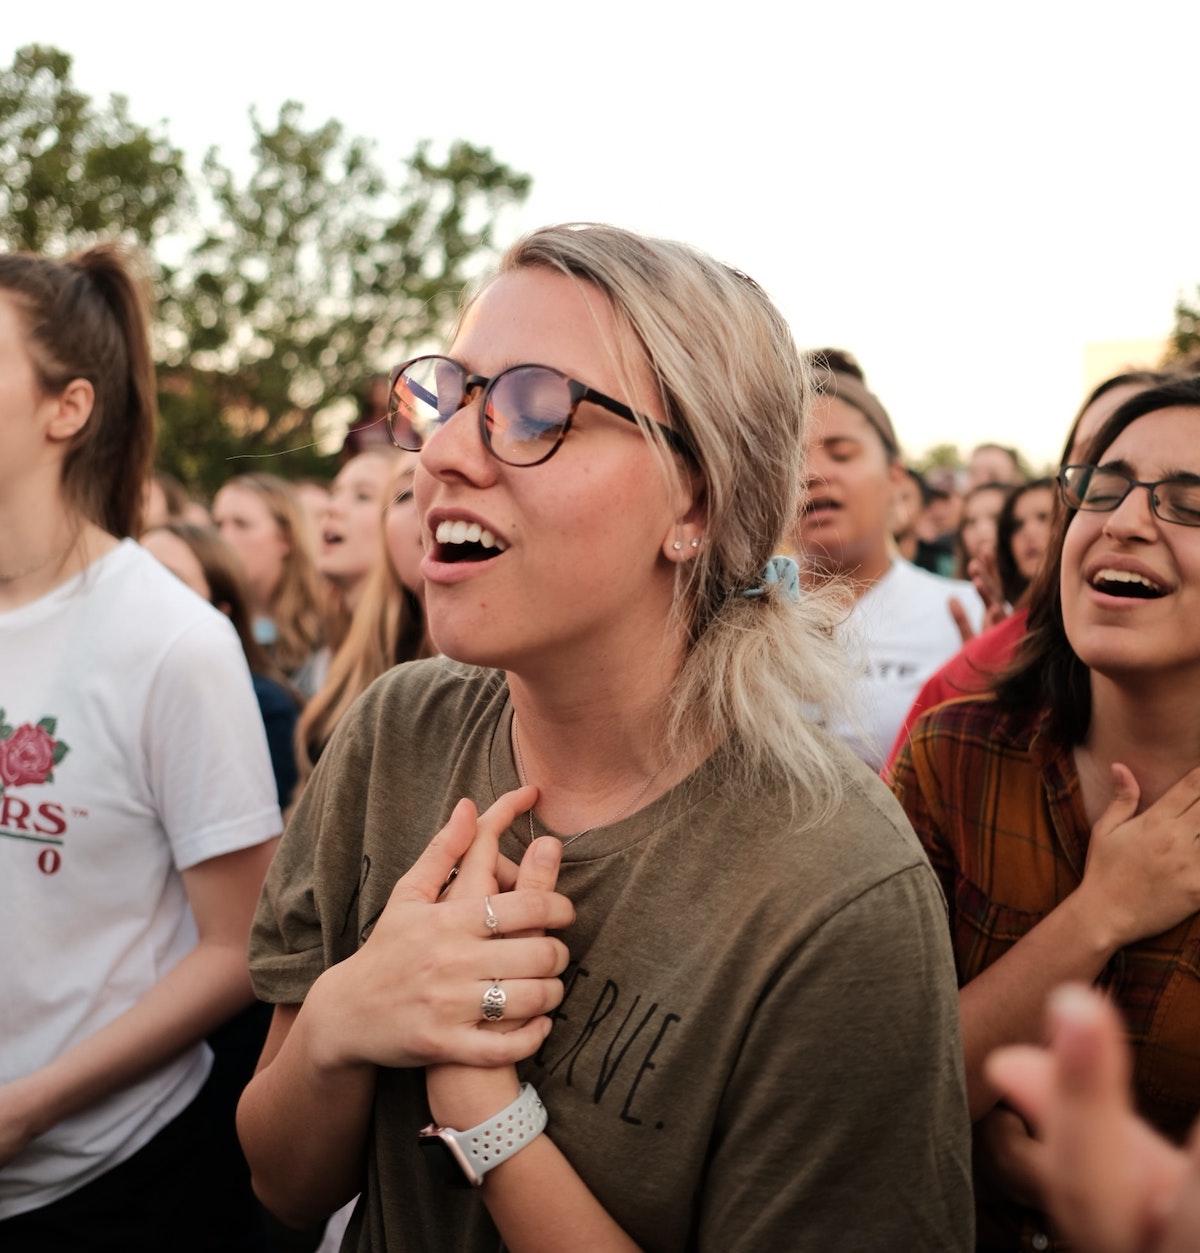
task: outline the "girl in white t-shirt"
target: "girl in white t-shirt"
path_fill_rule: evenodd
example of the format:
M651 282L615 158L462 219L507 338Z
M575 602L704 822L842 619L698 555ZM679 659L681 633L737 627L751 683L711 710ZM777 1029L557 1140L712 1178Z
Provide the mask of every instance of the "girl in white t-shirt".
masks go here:
M253 906L281 824L265 741L244 658L230 625L134 543L153 451L156 405L145 300L120 250L99 245L62 263L24 253L0 256L0 941L0 1237L5 1253L55 1248L144 1250L254 1248L254 1213L243 1185L243 1227L227 1222L237 1203L239 1167L230 1119L216 1106L206 1036L252 1001L245 951Z

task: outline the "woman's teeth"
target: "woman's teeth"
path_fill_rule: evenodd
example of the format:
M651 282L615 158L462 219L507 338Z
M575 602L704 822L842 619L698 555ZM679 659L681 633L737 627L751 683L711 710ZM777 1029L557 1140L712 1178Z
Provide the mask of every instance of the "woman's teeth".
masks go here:
M438 524L435 533L435 538L438 543L452 545L468 543L476 543L486 549L494 549L502 553L506 546L496 538L493 533L477 524L461 520L447 520Z

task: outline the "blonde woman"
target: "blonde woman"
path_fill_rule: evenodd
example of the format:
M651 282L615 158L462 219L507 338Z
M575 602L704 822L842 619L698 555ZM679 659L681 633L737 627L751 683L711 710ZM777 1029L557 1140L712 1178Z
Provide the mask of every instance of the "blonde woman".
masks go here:
M379 522L380 512L386 501L386 490L396 467L398 453L393 447L362 452L346 462L333 480L317 538L316 564L327 585L326 638L330 656L340 649L347 636L352 618L382 554L383 544ZM319 675L322 685L327 674L322 670Z
M259 1071L238 1112L259 1196L293 1224L320 1218L362 1190L342 1248L364 1250L762 1249L807 1247L968 1249L971 1235L967 1125L945 913L928 864L879 780L805 718L804 709L837 704L845 681L822 597L800 599L795 565L773 557L795 515L810 381L782 318L752 280L686 247L597 226L548 228L519 242L465 312L446 356L416 358L393 371L391 426L398 444L421 451L415 486L427 551L422 563L432 640L445 656L391 670L344 716L300 803L261 901L251 953L258 992L278 1005Z
M423 579L419 576L420 531L411 489L416 457L410 455L401 458L387 488L382 521L383 545L355 610L345 640L332 661L324 685L306 707L298 724L296 750L302 781L306 781L339 720L363 691L385 671L396 664L432 655L425 622Z
M325 641L325 587L311 548L311 527L295 489L288 482L268 473L239 474L220 488L213 502L213 523L241 559L253 599L255 638L264 645L279 668L308 696L315 690L314 660Z

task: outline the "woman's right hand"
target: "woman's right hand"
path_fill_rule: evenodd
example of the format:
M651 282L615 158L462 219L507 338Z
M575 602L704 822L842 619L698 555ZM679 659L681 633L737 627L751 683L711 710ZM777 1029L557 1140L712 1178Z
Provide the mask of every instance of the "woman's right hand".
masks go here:
M541 1045L549 1025L542 1014L562 998L558 976L566 967L569 952L560 940L543 934L524 936L516 933L562 929L575 918L572 903L559 893L541 890L500 891L495 883L490 903L499 922L497 938L488 927L483 893L438 899L451 873L479 838L494 848L500 834L532 803L537 790L525 788L504 794L481 816L469 800L460 801L448 822L395 887L369 938L358 952L325 972L314 985L305 1004L314 1064L332 1068L359 1065L414 1067L449 1061L478 1066L504 1066L531 1055ZM505 1032L486 1030L480 1015L481 994L495 979L503 980L509 1003Z
M1088 904L1088 916L1103 933L1103 941L1113 952L1138 940L1163 933L1200 910L1200 766L1187 773L1143 813L1137 813L1141 789L1126 766L1114 763L1112 773L1115 796L1092 829L1082 885L1078 891Z

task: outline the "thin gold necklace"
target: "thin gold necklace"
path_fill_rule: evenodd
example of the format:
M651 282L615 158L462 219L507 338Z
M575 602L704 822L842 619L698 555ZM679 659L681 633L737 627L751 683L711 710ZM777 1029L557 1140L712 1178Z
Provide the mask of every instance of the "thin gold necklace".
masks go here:
M647 791L651 785L668 765L669 757L645 781L634 796L620 809L606 819L572 835L561 840L564 848L583 836L600 828L610 825L629 811ZM514 711L512 723L513 741L516 754L519 780L523 786L528 783L520 742L517 717ZM527 811L528 822L531 842L535 837L534 822L534 806Z
M75 541L71 539L63 548L57 550L40 560L32 564L13 571L0 571L0 583L11 583L40 571L55 561L64 558Z

